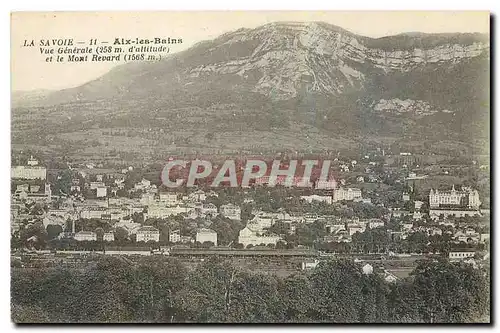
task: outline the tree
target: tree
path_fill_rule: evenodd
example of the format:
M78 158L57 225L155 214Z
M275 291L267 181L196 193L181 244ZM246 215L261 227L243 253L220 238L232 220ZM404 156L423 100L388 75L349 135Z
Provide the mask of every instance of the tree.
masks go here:
M97 241L103 241L103 237L105 232L103 228L99 227L95 229L95 230Z
M237 271L235 267L226 262L215 259L210 259L201 265L193 272L189 276L188 283L176 296L176 305L180 310L185 320L189 322L225 322L228 318L232 308L233 296Z
M421 296L421 300L418 304L419 313L425 322L433 323L464 322L476 322L485 316L489 316L489 287L490 283L487 271L474 269L472 265L461 262L459 263L452 263L444 260L436 261L426 260L420 262L412 273L414 277L414 283L415 293Z
M312 291L315 302L313 310L313 320L319 322L350 323L361 321L364 297L362 288L364 276L358 266L351 261L343 260L332 260L318 265L311 277Z
M294 322L312 322L314 317L314 304L315 302L311 283L307 277L302 275L292 275L285 279L280 289L281 293L283 310L286 313L287 321Z
M135 212L131 215L131 219L136 223L143 224L144 222L144 215L143 213L139 213Z
M47 238L50 240L58 237L59 235L63 230L61 226L59 225L48 224L46 229L47 233Z
M202 243L202 247L204 248L208 248L206 249L213 247L214 245L214 243L210 241L206 241Z
M35 239L31 243L37 248L42 248L45 246L47 239L47 232L44 227L42 222L37 222L30 225L26 229L22 230L21 235L21 239L25 245L28 245L27 240L30 239Z
M240 221L233 221L229 219L220 216L216 216L212 221L210 228L216 232L218 237L218 243L221 245L228 245L233 242L237 242L240 230L244 228L245 225Z
M114 237L115 241L119 242L123 242L127 240L128 238L128 231L122 227L119 227L115 229L114 233Z

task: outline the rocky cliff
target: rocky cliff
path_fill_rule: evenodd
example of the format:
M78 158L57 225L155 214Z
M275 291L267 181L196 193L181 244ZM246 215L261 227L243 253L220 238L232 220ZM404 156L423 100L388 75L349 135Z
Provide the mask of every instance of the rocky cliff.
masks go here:
M380 40L358 36L339 28L320 23L273 23L253 30L240 30L221 37L205 51L207 55L207 61L186 71L189 77L195 79L205 76L234 74L246 79L253 77L257 79L253 91L268 95L273 98L284 99L295 97L305 84L308 91L329 94L340 94L352 88L360 89L369 75L381 71L387 74L394 72L410 72L429 65L452 65L480 55L489 50L489 42L479 36L465 35L454 38L444 36L423 35L413 41L413 45L384 43ZM211 59L211 55L221 53L227 56L223 59ZM247 52L238 50L247 47ZM435 42L429 42L435 37Z

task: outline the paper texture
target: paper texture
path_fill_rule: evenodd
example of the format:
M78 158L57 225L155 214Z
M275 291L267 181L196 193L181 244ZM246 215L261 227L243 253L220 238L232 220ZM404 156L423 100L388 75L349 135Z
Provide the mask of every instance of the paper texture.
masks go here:
M12 320L16 323L465 323L490 323L490 55L489 12L357 11L204 12L17 12L11 14L11 158L11 288Z

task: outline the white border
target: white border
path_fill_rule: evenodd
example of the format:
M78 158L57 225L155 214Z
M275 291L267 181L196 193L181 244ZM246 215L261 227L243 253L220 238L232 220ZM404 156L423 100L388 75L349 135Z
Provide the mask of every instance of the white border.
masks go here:
M165 3L161 1L143 0L123 3L124 1L87 0L77 2L45 0L41 1L24 1L18 0L9 4L2 2L1 33L3 50L0 54L2 58L2 100L3 108L0 114L0 153L1 158L0 198L2 233L1 251L0 258L3 272L1 276L0 319L1 328L10 331L16 329L10 322L10 283L9 269L10 208L9 204L10 170L10 47L10 11L95 10L489 10L494 13L498 14L499 1L476 0L472 1L452 1L420 0L411 2L405 1L387 1L353 0L330 3L318 0L297 1L276 1L272 3L268 0L255 0L237 3L233 0L224 0L198 1L186 0ZM250 327L243 330L259 330L259 332L271 332L277 329L300 330L343 329L343 327L322 327L318 328L285 326L281 328L275 327ZM380 329L411 330L418 329L418 327L351 327L345 326L350 330ZM77 326L73 330L80 331L91 329L99 331L104 330L96 326L89 327ZM473 330L480 328L467 326L462 328L458 327L440 328L445 329ZM499 148L497 144L494 151L496 170L498 166ZM493 207L499 207L500 197L497 192ZM168 330L179 329L179 327L155 327L154 329ZM122 331L124 327L110 327L106 331ZM491 317L499 319L498 303L495 312ZM225 329L244 329L233 327L213 327L218 330ZM44 327L43 331L69 328ZM495 127L500 129L498 115L495 119ZM212 327L183 328L184 329L200 329L205 330ZM498 85L491 93L498 96ZM434 330L438 328L426 327L421 327L426 330ZM132 330L141 330L145 328L135 326ZM498 259L495 254L495 267L498 267ZM497 236L499 226L497 225L494 236ZM494 292L497 296L498 285ZM494 185L496 191L498 181Z

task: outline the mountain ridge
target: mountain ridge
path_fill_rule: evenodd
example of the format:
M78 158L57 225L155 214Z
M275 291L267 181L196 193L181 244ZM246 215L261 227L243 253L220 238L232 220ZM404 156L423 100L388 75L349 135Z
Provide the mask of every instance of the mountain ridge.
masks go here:
M484 34L420 34L416 36L405 34L376 38L360 36L339 27L320 22L272 23L252 29L245 28L226 33L212 40L200 42L159 62L149 63L133 63L117 66L106 74L81 86L51 93L37 108L52 115L65 114L45 127L60 132L61 122L66 128L90 133L92 128L111 128L126 126L135 130L156 128L177 133L169 142L176 145L190 135L200 144L216 148L228 144L222 136L202 144L203 136L214 137L211 133L237 133L254 137L253 131L273 132L287 130L303 137L304 147L311 146L307 135L324 145L332 138L355 142L367 138L386 137L395 142L455 140L471 145L475 139L485 140L489 139L489 40ZM82 122L76 125L75 118Z
M270 60L275 62L281 58L291 65L283 67L290 72L282 77L271 71L259 86L253 91L270 95L269 85L277 86L280 90L275 97L286 99L295 96L302 75L313 75L318 72L318 80L314 80L312 89L324 90L324 92L341 92L345 87L358 85L363 72L357 69L363 64L372 63L372 70L394 71L414 69L423 63L435 63L446 60L459 61L464 58L477 56L490 46L485 35L475 33L443 34L425 34L415 38L403 34L374 38L357 35L343 28L322 22L274 22L252 29L245 28L226 33L210 41L202 41L183 51L174 54L158 63L136 63L124 64L116 67L106 74L78 87L65 89L49 95L46 105L110 97L102 94L95 97L91 91L86 93L86 88L93 90L91 86L104 81L108 87L113 86L118 89L110 94L118 96L127 89L118 87L121 81L130 81L136 78L137 73L152 72L164 66L170 70L169 63L182 66L187 64L188 75L192 77L217 72L216 64L226 65L218 73L225 74L231 73L231 67L235 67L234 73L241 75L247 72L251 74L254 69L265 71L266 62ZM331 72L337 72L333 78L319 70L321 65L330 66ZM317 68L308 71L306 67L313 61L318 61ZM294 81L295 88L284 82L281 78ZM450 49L440 49L450 41L454 43ZM125 78L117 78L115 74L124 71ZM356 66L351 66L345 62L354 61ZM105 91L110 90L99 87L94 90ZM249 64L239 64L246 58ZM343 81L335 84L334 79ZM251 66L256 62L259 67ZM412 48L413 52L409 52L407 48ZM397 46L398 50L392 51Z

